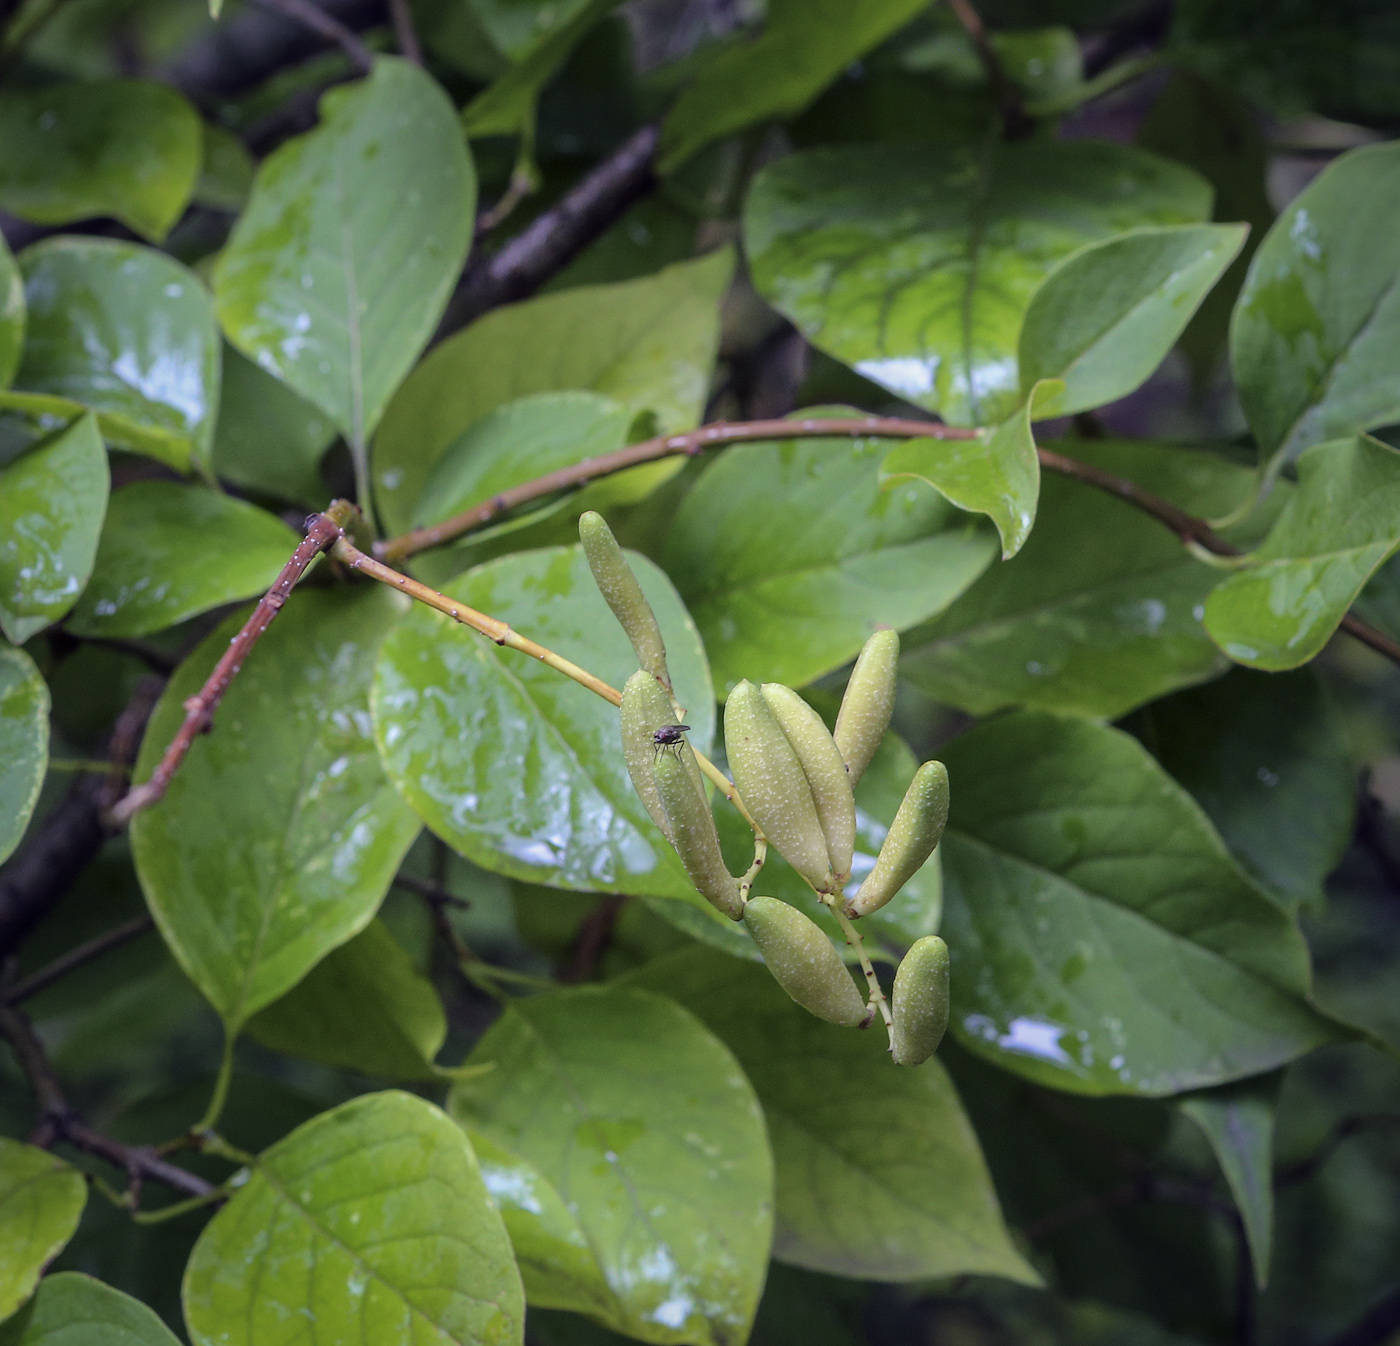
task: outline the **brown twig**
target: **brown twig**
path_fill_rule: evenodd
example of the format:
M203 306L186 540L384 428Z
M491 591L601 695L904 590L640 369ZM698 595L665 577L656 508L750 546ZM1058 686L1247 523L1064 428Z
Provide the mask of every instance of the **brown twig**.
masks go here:
M588 914L580 925L570 965L559 979L564 984L584 983L592 977L600 961L611 945L617 922L623 908L629 899L626 895L610 895L602 899Z
M74 948L23 980L19 981L0 994L0 1002L16 1005L33 996L76 968L133 939L153 928L153 922L149 914L143 914L111 929Z
M271 11L287 17L341 47L352 64L363 73L368 74L373 68L373 57L370 51L349 28L310 0L257 0L258 4Z
M423 54L408 0L388 0L388 8L397 45L402 56L414 64L421 67L424 63Z
M414 893L434 906L449 906L461 909L469 909L471 905L470 901L450 892L441 884L409 874L399 873L394 877L393 884Z
M980 16L968 0L949 0L950 7L972 43L983 66L996 99L1003 123L1003 134L1007 140L1024 139L1033 130L1033 122L1026 112L1017 89L1008 77Z
M134 1183L139 1180L156 1181L187 1197L206 1197L216 1189L209 1182L159 1157L150 1148L126 1145L91 1128L69 1104L41 1042L24 1014L9 1004L0 1004L0 1035L8 1041L37 1101L40 1115L30 1141L47 1149L61 1139L124 1170Z
M159 801L198 735L209 730L219 703L253 647L269 627L292 590L315 558L342 534L339 525L326 514L316 514L307 520L307 533L271 588L266 592L199 692L185 702L185 719L148 781L134 788L110 807L108 815L110 826L122 827L139 811Z

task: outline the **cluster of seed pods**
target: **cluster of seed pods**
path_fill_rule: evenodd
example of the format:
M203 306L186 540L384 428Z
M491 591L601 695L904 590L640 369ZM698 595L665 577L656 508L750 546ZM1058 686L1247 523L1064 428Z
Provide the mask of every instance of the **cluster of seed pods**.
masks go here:
M725 748L736 788L758 830L828 906L848 921L873 913L890 901L929 858L941 836L949 809L947 769L937 761L923 764L910 784L873 867L854 894L846 898L856 838L854 788L889 728L894 699L900 639L892 630L872 634L855 663L833 732L798 693L782 684L741 682L729 694L724 713ZM600 590L634 646L641 667L623 687L620 736L629 776L648 813L675 849L697 891L725 916L744 923L768 968L791 998L822 1019L845 1026L865 1026L873 1012L833 943L819 926L800 910L773 897L749 896L725 865L700 766L686 738L669 679L659 625L620 547L602 517L590 511L580 521L580 539ZM897 1064L917 1065L935 1052L948 1022L948 948L938 936L925 936L909 948L896 973L892 999L891 1052Z

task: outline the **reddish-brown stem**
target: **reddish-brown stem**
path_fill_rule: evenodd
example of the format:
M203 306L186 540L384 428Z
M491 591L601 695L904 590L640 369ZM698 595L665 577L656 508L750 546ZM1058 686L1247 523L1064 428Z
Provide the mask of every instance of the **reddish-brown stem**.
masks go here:
M408 0L388 0L388 7L397 45L402 56L416 65L422 66L424 62L422 47L416 29Z
M1007 75L979 14L968 0L949 0L949 4L957 20L969 37L985 70L1002 118L1004 136L1010 140L1022 139L1032 131L1033 124L1026 112L1016 88Z
M264 634L313 560L341 536L341 527L325 514L314 515L307 521L307 534L219 661L198 693L185 702L185 718L150 778L127 793L110 808L109 819L113 826L123 826L138 812L159 800L199 734L208 731L219 703L253 647Z

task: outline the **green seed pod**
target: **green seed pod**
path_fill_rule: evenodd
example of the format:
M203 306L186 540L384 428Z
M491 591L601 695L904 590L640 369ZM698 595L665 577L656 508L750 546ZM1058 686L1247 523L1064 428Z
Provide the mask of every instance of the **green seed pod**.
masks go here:
M927 860L941 838L949 809L949 786L946 766L934 760L920 767L909 787L886 837L874 867L865 879L855 897L846 903L845 911L848 917L866 916L889 902Z
M759 688L745 679L732 690L726 702L724 719L726 751L738 792L767 839L800 874L821 891L835 889L827 844L811 790L797 755Z
M937 936L924 936L911 947L900 964L894 982L892 1004L893 1024L892 1053L895 1064L916 1066L934 1054L944 1035L949 1017L949 954L945 942Z
M857 659L846 688L834 732L834 740L848 769L852 786L859 780L887 732L893 711L900 645L898 633L892 630L882 630L874 633L866 642Z
M802 912L774 898L761 896L750 899L743 914L745 922L772 975L793 1000L821 1019L847 1027L856 1027L866 1016L866 1005L845 965L827 935Z
M669 748L655 754L652 769L657 788L671 826L673 843L692 882L700 893L726 916L738 921L744 914L744 905L739 892L739 882L729 873L722 856L715 822L703 790L698 790L686 762Z
M673 840L673 829L661 799L652 768L657 754L654 735L657 728L678 724L671 701L666 691L651 673L639 669L625 684L620 708L622 745L625 762L634 788L653 820L669 840Z
M781 684L767 683L762 685L762 694L795 752L806 776L826 841L831 867L839 879L849 876L855 840L856 821L855 806L850 779L840 752L818 713L793 690Z
M670 688L664 643L656 617L637 579L606 521L595 511L587 511L579 519L579 534L586 558L598 587L632 644L641 667Z

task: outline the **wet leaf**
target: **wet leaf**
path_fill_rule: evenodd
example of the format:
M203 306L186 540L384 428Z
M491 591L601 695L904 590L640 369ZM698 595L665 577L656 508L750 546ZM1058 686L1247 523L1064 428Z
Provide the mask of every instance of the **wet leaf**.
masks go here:
M135 818L131 830L134 859L152 914L180 965L232 1029L291 989L330 950L347 941L370 921L420 824L385 780L372 744L366 697L377 648L402 609L395 597L376 588L368 591L297 591L251 654L221 704L211 734L198 738L162 801ZM146 780L184 715L183 701L198 689L246 615L239 612L211 633L173 676L146 732L134 779Z
M126 486L111 496L92 576L67 624L75 634L99 636L137 636L164 629L199 613L264 592L272 584L298 544L300 538L280 520L262 509L205 487L146 480Z
M1230 343L1232 369L1250 425L1265 454L1290 460L1315 443L1400 420L1396 349L1400 334L1400 241L1391 225L1400 206L1400 146L1385 143L1354 150L1329 165L1280 215L1256 252L1235 310Z
M18 368L24 337L26 316L23 279L17 264L7 245L0 238L0 389L8 386Z
M713 1346L746 1338L761 1291L772 1232L772 1164L758 1102L730 1052L689 1014L663 998L635 989L586 987L516 1002L476 1046L471 1062L496 1062L496 1069L454 1088L449 1105L455 1118L527 1160L545 1176L575 1215L607 1280L613 1300L604 1319L631 1337L650 1342Z
M0 1326L0 1346L178 1346L178 1340L154 1312L143 1303L85 1274L65 1272L44 1277L33 1300L20 1313Z
M376 501L386 527L398 533L407 529L433 467L466 429L499 406L534 392L586 389L611 397L637 414L652 411L658 433L681 432L698 424L703 411L719 336L719 301L733 272L733 253L723 250L634 281L576 288L492 311L434 349L404 384L389 407L373 448Z
M103 434L114 444L159 458L180 471L208 462L219 395L219 340L212 305L202 281L173 259L152 249L110 240L63 236L38 243L20 255L28 307L28 330L22 361L15 379L16 389L69 399L101 413Z
M935 1058L917 1068L897 1069L889 1060L883 1031L856 1032L824 1023L794 1004L764 969L709 950L691 949L660 959L628 977L625 983L670 995L695 1014L736 1054L761 1102L774 1154L777 1206L773 1256L785 1262L842 1276L891 1282L980 1272L1035 1284L1039 1279L1010 1243L977 1140L943 1068Z
M0 96L0 209L40 225L59 225L100 216L113 217L153 242L160 243L186 208L198 180L203 153L201 122L191 103L166 84L136 80L62 81L29 88L7 88Z
M412 612L385 644L376 673L372 701L377 742L390 778L431 829L461 853L486 868L528 881L581 890L675 897L700 902L673 850L650 819L630 783L622 757L618 712L609 702L527 655L501 647L429 609ZM636 655L594 583L580 546L514 554L476 567L448 586L449 595L504 622L618 688L636 668ZM714 730L714 696L700 639L673 588L656 566L634 554L630 559L661 626L675 692L687 711L693 745L707 750Z
M10 856L22 838L37 801L46 774L48 755L50 695L40 671L23 650L0 644L0 863Z
M62 1160L36 1147L0 1137L0 1247L4 1247L4 1258L0 1262L0 1320L10 1315L29 1297L46 1266L67 1243L76 1228L86 1202L87 1188L83 1176Z
M259 168L251 198L216 266L215 291L219 316L229 340L258 365L326 413L352 444L363 445L437 323L470 246L476 180L451 103L439 85L420 69L399 58L379 57L368 80L332 89L323 99L320 127L279 147Z
M358 1340L385 1343L451 1342L471 1346L506 1346L523 1341L523 1304L519 1278L501 1218L490 1201L469 1145L459 1128L429 1102L392 1090L356 1098L307 1122L261 1155L248 1180L204 1230L187 1268L184 1286L185 1319L195 1346L260 1346L270 1338L297 1343Z
M1292 919L1239 869L1199 808L1131 738L1116 730L1044 712L1020 712L982 724L943 749L952 785L952 810L942 849L945 883L944 934L952 954L952 1029L972 1051L1033 1080L1067 1092L1164 1095L1221 1083L1274 1068L1337 1036L1337 1029L1307 1004L1310 976L1307 946Z
M880 463L891 447L889 440L796 440L734 446L709 465L686 496L671 528L663 558L702 634L720 687L725 693L743 678L802 686L848 662L878 625L906 629L948 606L985 568L995 553L994 539L920 481L881 490Z
M1191 171L1144 152L1094 141L1038 141L1007 145L985 137L981 148L890 145L816 149L784 157L759 173L749 194L744 221L746 248L756 285L814 344L888 389L961 425L997 423L1014 410L1018 391L1017 336L1031 296L1055 264L1081 246L1137 226L1193 223L1209 214L1210 188Z
M1232 660L1265 670L1283 670L1305 663L1322 649L1373 573L1400 547L1400 453L1372 438L1360 436L1313 446L1298 461L1299 484L1262 545L1250 555L1250 566L1228 576L1211 594L1205 606L1205 626L1211 637Z
M442 1005L431 982L416 972L409 956L380 921L374 920L355 937L331 951L289 992L250 1018L245 1031L270 1049L366 1075L395 1080L428 1081L440 1077L434 1060L446 1037L447 1025Z
M0 470L0 629L17 645L64 615L74 604L91 574L109 491L108 461L93 417L84 415L69 427L46 438Z

